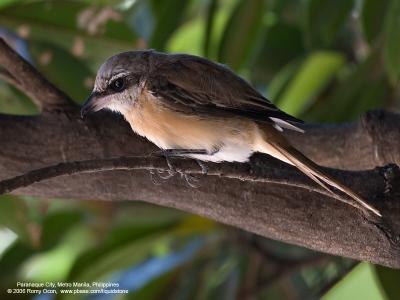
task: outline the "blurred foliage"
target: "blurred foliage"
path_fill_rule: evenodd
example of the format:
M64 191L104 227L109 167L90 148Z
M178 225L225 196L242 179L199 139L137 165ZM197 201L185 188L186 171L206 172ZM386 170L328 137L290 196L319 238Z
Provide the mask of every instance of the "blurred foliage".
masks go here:
M335 1L313 0L160 0L66 1L0 0L0 35L50 79L79 102L83 101L92 87L96 70L104 59L118 52L149 47L168 52L183 52L201 55L230 66L284 110L308 121L333 122L354 120L367 110L377 108L396 110L399 106L400 50L400 0L341 0ZM400 272L363 263L356 266L351 260L332 257L255 236L217 224L209 220L175 211L146 204L129 202L111 203L4 196L0 198L0 299L7 299L6 288L15 287L16 281L80 281L117 280L132 292L117 299L318 299L398 299L399 293ZM0 112L18 114L37 114L37 110L26 96L4 82L0 82ZM86 299L85 295L47 297L42 299ZM30 299L31 295L24 294L19 299Z

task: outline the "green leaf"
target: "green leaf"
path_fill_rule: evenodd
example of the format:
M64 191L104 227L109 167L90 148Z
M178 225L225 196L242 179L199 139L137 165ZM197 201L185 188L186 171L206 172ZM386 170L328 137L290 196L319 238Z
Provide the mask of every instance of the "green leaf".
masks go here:
M361 114L369 110L378 109L385 105L385 102L389 93L390 87L385 77L381 76L370 82L370 83L365 90L361 90L360 89L361 93L358 98L354 101L352 106L348 109L347 113L341 114L345 116L347 115L347 119L353 120L359 118Z
M279 105L279 100L298 71L300 63L297 59L284 67L274 76L268 85L267 95L270 100Z
M0 11L0 24L14 24L18 26L22 24L29 26L39 27L49 32L57 32L61 34L69 34L78 35L81 37L106 40L109 44L121 43L126 46L131 45L136 39L134 32L127 26L120 15L115 11L113 16L106 18L107 22L97 24L97 27L92 26L91 30L88 29L89 25L82 21L82 13L91 11L92 15L86 17L86 22L90 23L90 19L94 19L96 14L100 14L102 9L108 9L101 6L95 6L83 2L73 1L42 1L26 1L8 7Z
M220 42L225 31L231 15L233 10L235 9L235 1L228 1L230 2L216 0L212 0L213 2L208 6L206 18L203 23L201 16L199 18L202 22L203 30L202 35L203 33L202 45L203 55L215 61L219 60L218 59L218 53L220 45ZM181 36L182 41L185 37L188 43L192 42L192 36L189 34L185 36ZM207 48L207 52L204 52L205 48ZM215 6L211 5L215 2Z
M319 121L333 121L331 122L347 121L357 117L362 113L369 109L381 107L385 104L386 98L389 88L383 73L381 59L379 51L373 51L370 55L364 62L349 70L346 75L342 77L339 83L333 87L332 92L316 103L306 114L308 120Z
M133 293L129 293L128 300L140 300L144 299L148 300L152 299L156 300L157 299L168 299L168 295L172 294L176 294L176 288L173 292L170 287L175 284L175 281L179 271L174 270L167 273L153 280L137 291Z
M150 225L145 226L129 225L123 225L115 227L109 232L108 237L102 244L86 251L78 258L72 268L69 276L69 280L90 280L98 279L109 273L130 265L139 260L149 253L149 249L155 245L161 237L165 236L171 227L164 224Z
M220 254L207 264L201 274L202 278L199 280L199 284L196 297L197 295L199 299L235 299L236 292L237 294L239 269L238 271L239 264L238 257L234 252L228 249L220 250Z
M193 216L184 219L178 223L174 222L172 223L142 226L123 225L116 227L108 234L108 238L101 244L83 253L75 262L68 279L70 281L90 281L99 280L112 273L118 271L141 261L150 255L157 253L166 254L170 251L169 246L172 241L181 241L188 237L192 237L197 234L201 234L209 231L215 228L214 223L206 219Z
M45 42L35 41L30 42L30 48L32 52L32 55L37 63L36 67L50 79L57 86L68 93L74 99L81 103L86 98L92 88L91 84L86 83L95 77L83 60L76 57L64 49L54 44Z
M208 5L207 9L206 22L204 37L203 48L203 52L205 57L209 57L209 53L210 51L212 34L215 22L216 14L219 0L211 0Z
M12 86L7 84L0 81L0 113L10 114L27 115L34 115L39 113L38 109L28 97L20 91Z
M103 279L114 272L124 269L147 258L154 246L165 238L171 237L171 235L164 233L160 233L151 235L138 240L134 240L121 247L116 248L100 256L98 260L91 260L91 264L89 267L85 268L74 277L69 279L72 281L79 282L90 282Z
M188 0L171 0L167 1L161 0L152 0L151 4L153 9L155 20L155 28L151 36L149 43L150 47L160 51L163 51L168 40L181 23L187 7L191 2Z
M286 90L286 91L278 101L280 108L289 114L298 115L308 106L309 106L316 95L324 89L327 85L336 75L339 70L343 65L345 61L342 54L335 52L324 52L320 51L312 54L304 61L297 74L292 80Z
M24 0L1 0L0 3L0 9L2 9L8 6L15 4L19 2L21 2Z
M301 19L303 11L304 1L282 0L276 1L269 1L269 7L268 11L273 13L271 16L274 18L278 18L281 22L283 21L293 25L299 25L299 19Z
M51 248L45 249L25 261L21 273L24 274L24 279L28 281L38 282L55 281L64 281L77 257L81 253L88 248L93 246L95 237L89 227L84 224L81 226L75 226L72 228L63 228L59 226L58 239L59 243L53 244Z
M249 57L257 42L257 39L263 28L262 21L265 9L265 0L256 0L250 1L240 0L231 15L220 42L219 51L219 61L226 63L235 70L239 70L244 64Z
M387 299L380 289L379 282L376 277L373 265L366 263L361 263L357 266L348 274L332 288L322 297L322 300L335 300L350 299L354 300L377 299L383 300Z
M400 41L399 37L400 25L400 1L396 0L391 0L386 18L385 25L385 33L384 56L384 65L389 78L394 85L399 79L400 77Z
M7 227L15 233L21 240L29 245L33 242L28 228L32 225L29 217L27 208L24 202L18 198L13 196L8 195L4 195L0 197L0 224Z
M137 38L133 30L130 29L123 17L126 16L121 12L113 10L109 7L95 6L89 3L74 1L45 1L28 1L9 6L6 9L0 10L0 25L24 33L29 44L33 42L53 44L63 49L80 60L84 60L86 65L90 67L94 73L104 59L119 52L131 50L135 45ZM104 22L96 23L100 16ZM79 70L73 76L79 76Z
M16 277L20 267L27 259L31 257L36 253L35 249L19 241L17 241L9 247L3 254L0 258L0 285L5 285L10 280L12 281ZM14 282L11 284L15 284L15 280Z
M200 17L187 22L178 28L173 35L169 40L166 46L167 52L178 53L186 53L194 55L202 55L202 42L201 38L203 33L203 21Z
M254 60L251 67L251 80L257 85L265 85L276 73L280 72L282 68L292 61L303 56L304 50L303 40L301 31L298 27L282 22L277 22L267 27L266 35L260 50L257 54L257 56Z
M382 31L383 26L385 18L386 11L390 0L382 0L378 1L374 0L364 0L362 6L360 19L364 35L368 42L371 43L379 36Z
M73 227L83 220L83 213L76 211L61 211L50 215L45 218L42 223L42 236L41 245L42 249L49 249L56 246L66 233ZM60 233L64 233L61 235Z
M376 265L375 267L375 271L378 278L381 286L388 300L397 300L399 297L399 292L400 274L400 270L398 270Z
M305 28L305 35L307 43L310 47L325 46L329 46L333 44L339 32L343 27L354 5L354 0L338 0L334 1L318 0L306 0L304 30Z

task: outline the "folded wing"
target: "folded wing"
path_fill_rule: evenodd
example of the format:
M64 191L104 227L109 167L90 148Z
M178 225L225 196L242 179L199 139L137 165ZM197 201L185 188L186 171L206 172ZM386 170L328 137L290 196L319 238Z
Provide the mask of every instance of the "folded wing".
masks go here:
M301 131L303 131L294 125L302 122L302 121L280 110L245 81L223 65L217 64L203 58L189 55L179 54L167 56L164 62L151 72L147 81L147 88L162 101L167 106L175 110L190 114L194 114L214 116L237 116L250 119L259 122L264 122L272 124L278 129L285 128Z

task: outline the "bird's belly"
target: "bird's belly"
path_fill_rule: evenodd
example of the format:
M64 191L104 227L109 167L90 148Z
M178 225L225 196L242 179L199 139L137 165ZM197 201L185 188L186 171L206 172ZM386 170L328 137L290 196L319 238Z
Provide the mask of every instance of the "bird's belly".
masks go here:
M227 127L224 123L216 121L175 120L174 122L162 123L157 124L156 128L147 128L139 133L147 138L152 142L162 149L184 149L205 150L210 154L186 155L199 160L218 162L225 161L234 161L243 162L248 160L252 153L252 142L242 134Z
M222 161L235 161L242 162L247 161L250 156L253 152L253 136L249 127L253 126L251 122L231 119L205 118L201 118L197 116L190 116L161 107L160 105L156 106L152 103L147 103L141 106L141 110L131 112L131 114L125 116L134 131L140 135L145 137L162 149L205 149L210 155L187 155L200 160L217 162Z
M222 161L231 162L244 162L248 161L253 152L251 145L247 144L240 143L226 143L216 152L211 155L205 155L201 154L195 155L187 155L189 157L204 161L219 162L224 162Z

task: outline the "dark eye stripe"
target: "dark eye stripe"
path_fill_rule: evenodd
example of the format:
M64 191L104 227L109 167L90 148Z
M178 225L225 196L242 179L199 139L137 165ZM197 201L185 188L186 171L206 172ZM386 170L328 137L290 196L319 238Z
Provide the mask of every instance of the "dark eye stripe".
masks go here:
M141 77L139 75L135 74L127 74L129 75L119 77L109 82L107 86L106 90L108 94L113 93L121 92L126 89L133 85L137 85L139 82ZM119 82L122 80L124 82Z
M126 88L126 79L122 77L121 77L114 80L109 84L109 88L115 92L120 92Z

